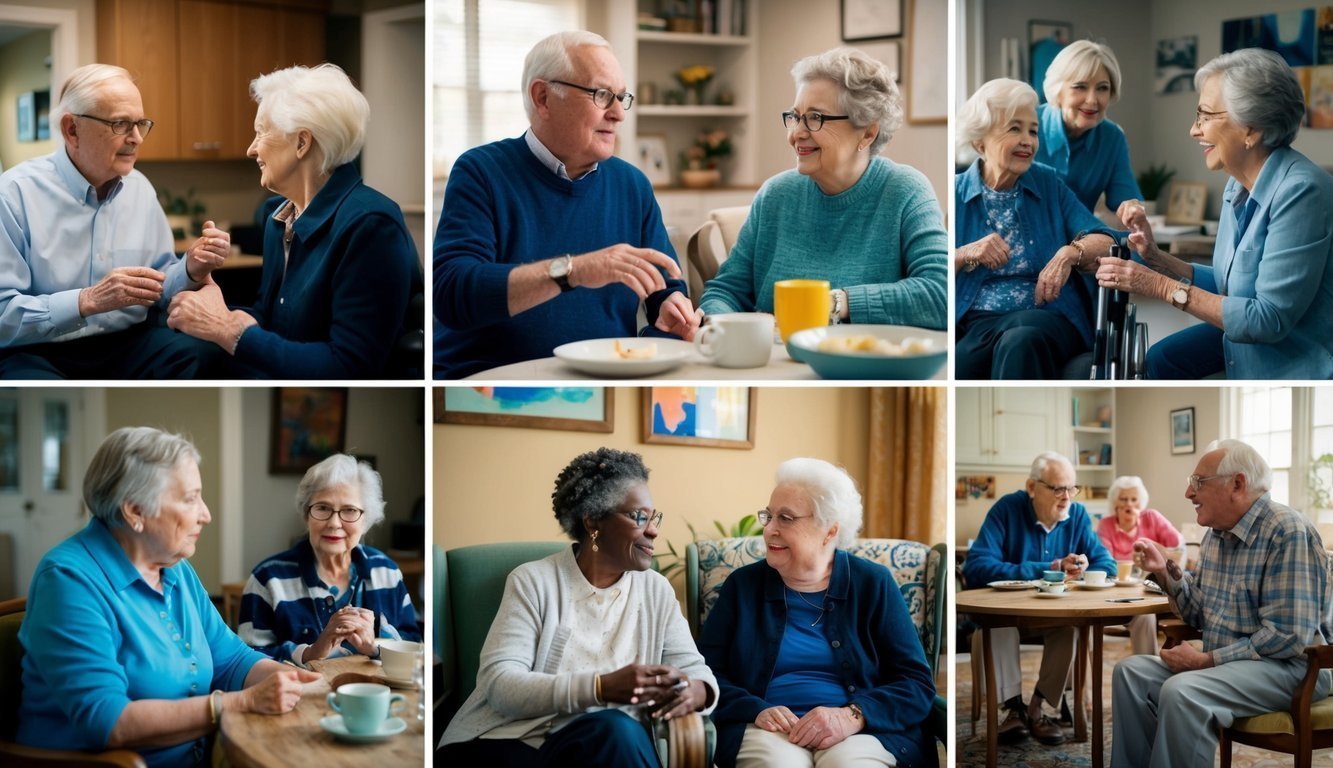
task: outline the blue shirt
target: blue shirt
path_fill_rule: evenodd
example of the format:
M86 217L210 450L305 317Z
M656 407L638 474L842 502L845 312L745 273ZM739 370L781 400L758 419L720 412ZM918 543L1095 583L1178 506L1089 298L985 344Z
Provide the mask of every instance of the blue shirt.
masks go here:
M105 525L96 519L46 554L37 567L28 594L27 611L18 636L25 652L22 661L23 686L17 741L44 748L104 750L112 730L129 702L147 699L180 699L206 695L213 690L240 690L252 666L265 658L242 643L225 625L188 561L162 570L162 594L147 585ZM207 737L169 747L136 749L150 766L174 766L207 761Z
M833 652L824 630L830 624L826 619L827 607L826 590L813 593L800 593L785 587L787 622L771 680L763 697L769 701L780 702L799 717L819 706L841 707L847 701Z
M1116 573L1116 563L1097 535L1085 507L1077 502L1070 504L1068 518L1057 522L1049 532L1039 523L1029 495L1024 489L1004 495L990 509L964 564L964 576L969 587L979 587L996 580L1028 580L1040 578L1044 570L1050 569L1052 561L1074 554L1086 555L1089 561L1088 570L1104 571L1113 579Z
M1095 210L1098 199L1105 193L1107 207L1114 212L1124 200L1140 199L1142 195L1131 168L1127 143L1122 129L1112 121L1105 119L1073 141L1068 138L1061 110L1052 104L1043 104L1038 108L1039 128L1039 145L1035 160L1051 167L1089 211Z
M117 267L148 266L167 275L159 306L165 307L179 290L199 287L186 276L185 261L173 253L172 235L151 183L136 169L120 179L104 200L98 201L96 188L76 169L63 146L51 154L23 162L0 175L0 347L67 340L125 329L146 319L148 307L135 306L81 318L77 302L80 290L94 285Z
M1233 178L1228 181L1223 194L1223 206L1212 266L1195 265L1193 282L1204 290L1222 295L1223 346L1228 379L1333 379L1333 177L1292 148L1280 148L1269 156L1249 192ZM1237 239L1237 217L1251 202L1256 204L1242 235Z
M241 601L238 632L245 642L279 661L299 658L305 647L315 642L335 612L350 604L371 610L379 617L379 637L420 641L421 635L415 611L396 563L381 551L365 545L358 545L353 551L347 591L339 592L325 584L317 574L315 554L307 538L285 552L267 559L256 566L246 584ZM350 644L345 643L329 655L337 657L357 652Z
M1050 168L1034 163L1014 184L1021 192L1018 208L1019 220L1017 225L1038 268L1044 267L1061 247L1070 242L1081 232L1096 232L1115 236L1115 231L1106 227L1082 205ZM966 171L957 175L955 183L956 225L955 245L959 247L979 240L992 232L983 198L984 185L978 160ZM1059 313L1071 322L1089 347L1093 340L1091 299L1082 280L1070 279L1055 301L1043 305L1042 309ZM955 322L961 322L977 298L983 284L995 274L984 265L970 272L960 270L955 272ZM1035 296L1036 280L1034 275L1029 289Z

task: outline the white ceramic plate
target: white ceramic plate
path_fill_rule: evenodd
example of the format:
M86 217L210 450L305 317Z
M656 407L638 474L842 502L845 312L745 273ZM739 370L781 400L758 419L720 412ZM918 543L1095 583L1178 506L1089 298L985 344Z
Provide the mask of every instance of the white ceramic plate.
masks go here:
M1004 590L1023 590L1035 587L1035 582L1028 580L1003 580L991 582L987 586L997 589Z
M371 743L381 741L403 732L408 726L402 718L396 717L388 718L379 732L370 734L353 734L347 730L341 715L324 716L320 721L320 726L325 730L333 734L336 738L353 743Z
M651 376L674 369L690 359L694 352L693 344L677 339L653 338L640 338L598 339L567 343L554 349L552 354L566 364L585 374L611 378L631 378ZM623 350L638 350L655 346L655 355L646 359L626 359L617 354L615 346L618 341Z
M1068 582L1070 586L1083 589L1097 590L1111 588L1116 586L1114 582L1108 581L1098 584L1091 584L1079 579L1078 581L1074 581Z
M1047 599L1051 599L1068 597L1071 593L1071 592L1067 590L1062 592L1050 592L1038 591L1035 596L1039 598Z

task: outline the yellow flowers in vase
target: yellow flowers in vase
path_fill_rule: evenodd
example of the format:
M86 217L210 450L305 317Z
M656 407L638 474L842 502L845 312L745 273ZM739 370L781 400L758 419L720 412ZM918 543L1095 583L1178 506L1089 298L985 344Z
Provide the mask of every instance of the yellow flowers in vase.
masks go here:
M684 67L675 73L676 79L681 83L687 94L694 93L693 99L695 104L702 105L706 103L704 90L707 84L715 75L714 67L699 64ZM687 95L687 104L689 99Z

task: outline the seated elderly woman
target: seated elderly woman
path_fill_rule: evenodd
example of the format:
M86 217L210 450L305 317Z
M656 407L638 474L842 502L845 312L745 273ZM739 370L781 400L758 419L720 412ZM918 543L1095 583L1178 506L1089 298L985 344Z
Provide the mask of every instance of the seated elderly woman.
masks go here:
M255 567L245 587L240 609L238 633L249 645L278 660L298 663L353 654L378 656L377 638L421 641L418 619L397 564L381 551L361 543L362 537L385 517L381 478L368 464L346 454L335 454L311 467L298 485L295 507L304 520L307 537L291 549L268 558Z
M35 571L20 632L24 687L19 707L18 742L36 747L93 750L120 748L137 750L151 767L208 764L208 743L224 711L284 714L299 703L304 683L320 679L318 673L284 666L250 649L226 626L187 560L211 515L202 498L198 450L185 438L146 427L116 429L99 447L84 477L84 501L92 516L86 527L45 554Z
M1097 535L1118 563L1132 563L1134 559L1134 543L1142 538L1161 545L1172 560L1179 561L1184 547L1184 539L1180 532L1158 511L1147 507L1149 496L1142 479L1137 476L1120 476L1113 481L1106 493L1114 514L1102 518L1097 526ZM1151 655L1157 653L1157 635L1155 615L1137 616L1128 624L1134 653Z
M385 370L396 341L408 329L408 300L423 287L416 249L397 203L364 184L353 162L360 153L370 112L365 98L337 66L326 64L313 68L296 66L258 77L250 85L258 105L254 140L247 153L258 162L261 186L284 198L268 221L264 237L264 262L258 299L251 308L229 310L218 287L212 284L172 302L168 315L168 326L218 345L231 356L232 374L237 377L304 379L384 378L404 373ZM227 233L211 228L204 231L204 240L228 238Z
M1033 162L1038 146L1037 95L1029 85L1012 79L996 79L982 85L960 111L957 130L958 148L974 150L980 157L956 179L955 321L956 325L955 370L957 379L1056 379L1072 357L1091 349L1093 338L1091 297L1081 280L1069 281L1072 271L1091 272L1112 245L1111 233L1089 212L1051 169Z
M507 766L562 765L658 767L659 761L643 719L676 717L711 709L717 700L717 683L694 644L670 582L650 568L662 514L654 509L647 483L649 472L638 454L603 448L576 457L557 477L552 497L556 520L576 543L553 556L517 567L508 577L499 610L482 649L476 688L444 731L437 764Z
M713 716L719 732L715 761L721 767L842 765L935 766L935 744L924 727L936 691L923 650L895 580L887 569L844 552L862 526L861 496L847 473L820 459L799 458L780 464L768 507L759 513L767 546L766 560L737 569L728 577L701 633L700 646L721 687L721 700Z
M1122 211L1131 246L1148 266L1131 262L1102 264L1097 271L1099 284L1162 300L1204 322L1166 337L1147 351L1147 377L1163 379L1197 379L1224 372L1228 379L1333 379L1333 244L1333 177L1291 147L1305 115L1304 92L1293 70L1276 53L1258 49L1243 49L1216 57L1194 75L1199 105L1189 134L1199 142L1206 168L1228 173L1212 265L1191 264L1158 249L1142 206L1130 206Z
M901 324L940 329L947 327L947 235L943 227L940 205L923 173L878 155L903 122L904 108L891 70L855 48L839 48L798 61L792 71L798 91L792 109L782 114L797 166L768 180L758 192L730 254L699 300L703 312L774 311L774 283L785 278L827 279L831 287L831 322Z

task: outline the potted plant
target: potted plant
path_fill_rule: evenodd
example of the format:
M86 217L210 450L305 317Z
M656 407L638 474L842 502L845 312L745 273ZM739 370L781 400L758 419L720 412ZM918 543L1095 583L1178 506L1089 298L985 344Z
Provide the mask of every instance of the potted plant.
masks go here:
M697 135L695 142L682 153L681 183L687 188L708 188L718 185L721 179L719 162L732 154L733 147L728 134L723 130L706 130Z
M1165 164L1159 165L1150 165L1148 169L1140 173L1137 179L1140 189L1144 196L1146 213L1150 215L1157 214L1157 203L1160 195L1175 174L1175 171Z
M166 215L175 240L181 240L201 234L202 228L206 213L206 207L196 196L195 188L191 188L182 196L175 195L165 188L158 192L159 201Z

